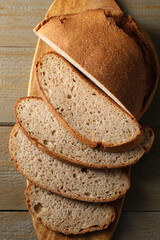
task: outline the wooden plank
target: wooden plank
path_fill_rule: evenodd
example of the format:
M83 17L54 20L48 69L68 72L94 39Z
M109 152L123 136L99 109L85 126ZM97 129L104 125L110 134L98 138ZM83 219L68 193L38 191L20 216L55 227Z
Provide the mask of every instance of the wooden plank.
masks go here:
M160 113L159 108L160 110L160 84L159 84L152 102L149 108L143 117L140 122L143 125L149 125L156 126L160 126ZM160 58L160 53L159 56Z
M119 224L114 237L113 240L159 240L160 238L160 227L159 229L160 223L160 214L159 212L155 213L148 212L148 213L141 212L133 213L135 212L131 213L122 213L122 215L120 219Z
M0 212L0 239L3 240L36 240L36 236L34 230L31 217L29 213L27 212Z
M159 202L160 196L160 166L159 162L160 154L160 127L153 127L153 129L155 133L155 140L153 146L148 154L149 155L144 156L133 168L132 166L131 177L131 187L126 197L125 205L124 209L128 211L160 211L160 200Z
M1 0L0 5L0 46L35 46L37 41L37 37L33 34L32 30L37 24L39 22L43 19L47 10L53 1L51 0L43 1L45 0L25 0L27 1L19 0L14 0L14 5L12 0ZM134 0L117 0L117 3L121 6L123 10L133 15L151 35L156 45L156 47L160 49L160 44L159 40L160 36L160 3L156 0L140 0L142 1Z
M153 146L151 150L148 155L143 157L132 169L131 176L131 188L127 194L125 203L124 208L125 211L160 211L160 187L160 166L159 162L160 150L159 146L160 138L160 127L155 127L155 141ZM14 163L10 161L10 156L8 150L8 140L12 127L0 127L0 197L0 210L26 210L24 191L26 187L26 183L24 179L14 166Z
M160 238L160 214L159 212L155 213L143 213L145 212L137 213L130 212L128 213L122 213L118 227L114 237L113 240L149 240L159 240ZM0 212L0 239L3 240L35 240L36 238L32 224L31 215L27 212Z
M0 3L0 46L35 46L37 41L37 37L35 35L32 30L35 25L44 18L46 12L49 7L53 1L54 0L46 0L48 1L40 0L25 0L27 1L21 0L1 0Z
M8 47L6 48L0 47L0 90L1 88L0 95L0 123L11 122L15 122L14 111L14 106L19 97L26 96L27 94L28 81L30 72L30 69L32 61L34 50L34 48L14 48Z
M24 178L19 174L14 166L14 164L10 159L10 155L8 149L8 143L9 135L12 129L12 127L0 127L0 210L26 210L27 208L25 203L26 199L24 193L24 191L26 187L26 182Z

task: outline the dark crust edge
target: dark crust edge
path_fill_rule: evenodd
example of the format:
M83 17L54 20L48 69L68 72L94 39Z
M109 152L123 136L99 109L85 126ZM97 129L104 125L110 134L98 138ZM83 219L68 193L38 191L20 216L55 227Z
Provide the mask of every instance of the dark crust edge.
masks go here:
M9 150L11 155L11 159L15 162L15 166L17 169L27 180L35 185L40 187L49 191L65 197L82 201L89 202L101 203L106 202L110 202L118 199L122 197L123 197L130 187L130 179L128 175L123 170L119 169L124 176L125 176L127 181L128 181L128 185L124 191L122 191L119 195L114 197L110 199L109 198L103 199L96 199L85 197L84 198L80 196L78 197L71 195L66 194L59 191L58 191L51 189L44 185L39 183L36 181L32 179L27 175L25 174L17 162L19 161L15 158L15 157L12 151L11 147L12 137L16 131L16 126L19 124L16 124L11 133L9 143Z
M96 169L104 169L117 168L121 168L129 166L134 164L139 161L142 156L144 155L145 151L138 157L133 161L126 164L117 164L113 166L114 165L104 165L98 166L98 164L89 164L82 161L80 163L78 160L70 158L61 154L54 152L41 142L37 139L32 137L31 134L28 133L20 122L16 109L17 106L21 101L29 99L34 99L42 101L42 99L38 97L23 97L18 100L15 106L15 113L16 119L20 127L23 132L35 147L39 148L43 153L45 153L50 156L57 159L58 160L82 167L84 167Z
M160 74L160 70L159 59L154 45L151 38L147 32L132 16L128 15L128 16L135 25L137 28L137 35L141 38L144 44L147 45L148 50L152 53L148 54L150 55L150 58L154 58L155 67L154 68L155 74L154 85L152 82L152 89L151 89L147 99L144 104L141 112L138 118L139 119L143 118L142 117L149 107L152 101L155 94L156 90L158 86L159 78Z
M66 235L72 235L70 234L76 235L85 233L90 232L106 229L109 225L109 224L115 220L115 211L113 206L112 205L110 206L112 211L111 210L110 218L106 224L98 227L91 227L87 228L82 231L77 233L78 234L74 234L68 231L66 231L63 229L58 229L56 230L51 227L53 226L50 226L44 223L42 219L37 217L37 215L31 210L31 206L28 192L29 192L31 186L32 186L31 182L26 189L25 192L25 193L27 200L26 198L26 203L30 213L32 216L36 217L36 218L41 224L49 229L53 230L54 231L62 233Z
M143 132L141 127L134 117L127 112L123 109L112 99L106 94L101 91L98 87L94 85L81 75L68 61L58 54L54 52L50 52L45 54L44 54L37 63L36 66L36 74L37 76L36 81L39 93L40 93L42 98L52 113L60 123L61 124L78 140L84 144L91 148L99 147L104 148L110 151L118 151L128 149L137 145L142 142L144 135L143 137ZM74 72L90 87L92 88L109 101L118 108L126 115L130 118L131 118L132 122L139 128L139 133L133 138L128 141L118 145L109 145L104 142L99 142L93 141L89 139L82 135L78 132L72 127L68 123L62 116L61 114L57 112L55 108L53 107L48 98L44 93L43 89L40 83L38 75L38 70L42 59L45 55L49 55L51 54L55 55L67 64L72 70Z

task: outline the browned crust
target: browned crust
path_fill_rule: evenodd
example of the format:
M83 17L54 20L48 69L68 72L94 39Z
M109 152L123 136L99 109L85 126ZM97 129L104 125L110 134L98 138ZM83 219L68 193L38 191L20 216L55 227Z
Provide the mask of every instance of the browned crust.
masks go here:
M137 118L138 120L142 118L142 117L149 107L152 101L156 91L158 84L160 74L159 63L159 59L154 45L151 38L147 32L145 30L133 17L129 15L130 16L128 16L135 25L137 28L137 35L142 39L144 44L146 45L150 52L150 59L152 62L153 60L155 65L154 68L155 79L153 79L151 80L155 82L154 83L152 89L147 99L146 103L145 103L141 112L138 118Z
M84 12L92 12L99 11L103 10L105 14L106 14L110 15L114 17L115 16L122 16L123 14L124 13L120 10L108 10L100 8L96 9L92 9L86 10L80 13L76 13L68 14L57 16L52 16L48 18L46 18L39 23L37 25L33 30L35 32L39 31L46 23L48 23L51 19L59 17L59 20L62 21L63 21L64 16L65 17L68 17L78 15Z
M149 92L150 93L146 94L146 98L143 106L142 109L136 117L138 121L141 118L147 110L151 103L156 91L158 85L159 75L159 61L157 53L153 43L149 35L143 28L134 18L129 15L128 16L128 20L132 22L132 26L136 27L135 28L135 32L136 32L138 38L142 40L143 44L147 47L148 51L150 51L149 55L150 59L150 61L154 62L154 64L152 63L152 67L155 63L154 70L154 77L152 76L151 75L152 87ZM118 17L125 16L123 12L117 10L115 11L111 10L113 11L104 10L104 11L105 15L114 17ZM45 24L54 18L58 17L58 16L54 16L44 20L37 25L34 29L34 31L35 33L39 31ZM72 15L68 15L59 16L59 19L60 17L64 18L67 17ZM89 11L97 11L102 10L104 9L99 9L95 10L86 10ZM77 15L81 13L76 13L71 16Z
M128 180L128 185L126 189L117 196L113 197L115 198L98 199L86 197L80 197L82 196L77 197L73 195L69 195L63 192L63 193L57 190L53 189L50 188L45 185L41 184L33 179L32 179L27 175L25 174L21 168L18 163L18 161L15 157L12 151L11 146L12 138L16 131L16 128L18 124L16 124L12 131L10 135L9 145L9 149L11 156L11 161L12 159L15 163L15 166L17 169L27 180L35 185L52 192L65 197L82 201L99 203L106 202L110 202L118 199L124 196L124 195L128 190L130 187L130 180L127 174L122 170L120 171L126 176L127 182Z
M36 217L37 220L43 225L49 229L54 230L52 231L60 232L66 235L71 235L72 233L68 231L67 231L64 229L53 229L53 227L46 224L42 219L37 217L35 213L31 210L31 205L28 193L29 189L30 191L31 184L29 184L25 191L25 194L27 198L26 203L29 210L32 216ZM115 211L113 206L110 207L112 207L112 211L110 215L110 219L105 223L106 224L98 227L92 227L85 229L80 232L76 233L79 234L81 234L94 231L102 230L107 228L111 222L113 222L115 218ZM74 235L76 235L75 233Z
M31 142L32 144L38 148L43 152L52 157L57 159L58 160L65 162L69 162L69 163L83 167L92 168L102 169L119 168L126 167L135 164L143 155L145 153L145 149L144 148L144 152L132 162L130 162L126 164L117 164L113 166L114 165L103 165L99 166L98 164L90 164L83 161L80 162L74 159L72 159L68 157L58 153L54 152L41 142L37 139L32 137L31 134L29 134L28 130L27 132L19 120L18 115L17 117L16 107L20 101L24 100L30 98L28 99L33 99L42 100L41 98L35 97L23 97L18 100L15 106L15 113L16 119L20 127L23 132Z
M144 127L147 129L148 129L148 131L151 137L152 137L151 140L150 144L144 146L146 155L150 150L153 144L155 137L155 135L153 129L147 126Z
M110 151L118 151L128 149L137 145L142 142L143 138L143 132L141 127L134 117L127 112L123 109L112 99L106 94L101 91L98 87L94 85L81 75L68 61L58 54L54 52L50 52L43 55L37 63L36 66L36 72L37 76L36 80L38 89L44 101L52 113L61 124L78 140L84 144L91 148L94 148L98 146L106 149ZM45 94L39 80L38 73L38 69L40 65L42 57L49 54L51 54L55 55L64 61L72 70L74 72L87 84L95 90L113 104L117 106L117 108L121 109L121 111L133 120L133 123L139 127L139 132L135 138L134 138L129 141L122 144L116 145L112 144L112 145L107 144L104 142L98 142L88 139L75 130L71 125L69 125L67 121L63 118L61 114L56 111L56 110L50 102L48 98Z

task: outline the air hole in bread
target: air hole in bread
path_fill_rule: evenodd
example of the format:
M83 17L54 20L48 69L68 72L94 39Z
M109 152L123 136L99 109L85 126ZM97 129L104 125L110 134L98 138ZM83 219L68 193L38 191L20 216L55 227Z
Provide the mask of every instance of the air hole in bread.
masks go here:
M54 130L51 132L53 137L54 133L55 135L56 130Z
M43 143L46 145L48 145L48 141L47 140L43 140Z
M17 131L14 135L14 137L16 137L18 133Z
M40 162L42 162L42 160L40 159L37 160Z
M51 192L47 192L47 195L52 195Z
M98 225L94 225L91 227L95 228L100 227Z
M88 192L83 193L86 195L84 196L90 196L90 193Z
M75 86L72 86L71 91L72 92L74 90Z
M73 97L70 95L68 95L67 98L70 99Z
M35 205L34 208L34 209L36 213L40 213L41 212L43 207L41 203L39 203Z
M82 172L88 173L86 172L88 172L86 168L82 168L81 171Z

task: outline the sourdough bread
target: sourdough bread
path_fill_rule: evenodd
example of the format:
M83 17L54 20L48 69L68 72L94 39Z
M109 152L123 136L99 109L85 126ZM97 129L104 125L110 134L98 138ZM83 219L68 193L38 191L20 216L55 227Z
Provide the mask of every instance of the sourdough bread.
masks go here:
M135 118L130 115L126 112L113 101L84 78L63 58L59 55L55 53L51 53L43 56L37 65L37 82L41 95L53 114L62 125L75 137L84 144L92 148L99 146L113 150L126 149L130 147L135 146L142 141L142 133L140 125L136 122Z
M114 220L115 216L115 212L113 206L105 203L101 204L80 202L81 201L73 200L59 196L34 185L30 185L26 190L27 201L27 205L31 214L37 218L43 225L54 231L60 232L66 234L66 235L71 234L80 234L93 231L100 230L107 228L110 223Z
M21 174L25 177L31 182L50 191L67 197L84 201L95 202L107 202L115 200L120 197L124 195L129 188L130 184L129 177L120 170L115 169L109 170L94 170L82 168L59 161L47 155L34 146L23 133L18 125L16 125L13 130L10 139L10 148L11 158L15 161L15 165Z
M141 26L139 26L131 16L127 16L119 11L107 11L100 9L98 10L92 10L77 14L53 17L46 19L37 26L34 30L36 34L58 53L64 57L87 76L105 92L119 103L115 98L119 99L132 114L138 119L143 115L151 102L157 85L159 72L159 64L157 55L153 44L150 38Z
M100 151L99 149L92 149L81 143L74 138L56 119L49 110L43 101L39 98L33 98L21 98L17 103L15 109L15 113L17 120L21 127L23 131L30 140L36 146L41 150L54 158L61 160L65 160L85 167L100 168L114 168L127 166L132 164L138 161L145 152L146 149L150 148L153 142L154 136L153 131L149 128L144 128L144 132L145 138L141 144L134 148L124 152L112 153L104 151Z

